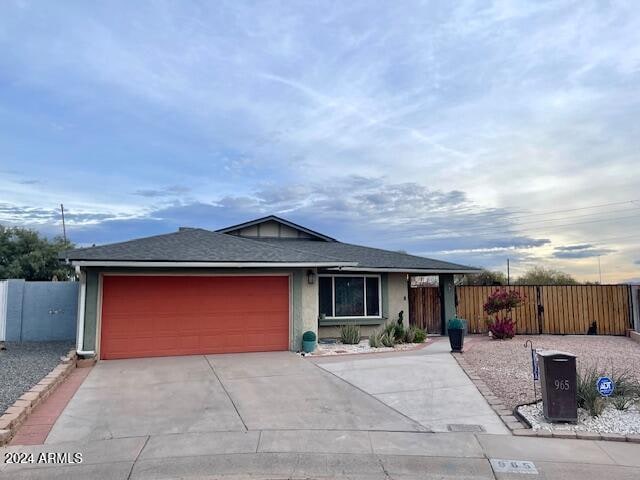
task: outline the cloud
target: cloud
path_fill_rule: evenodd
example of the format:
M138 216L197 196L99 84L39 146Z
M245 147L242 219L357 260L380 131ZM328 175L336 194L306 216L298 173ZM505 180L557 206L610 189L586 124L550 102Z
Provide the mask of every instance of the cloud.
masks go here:
M576 259L596 257L606 255L615 252L614 249L598 247L591 244L578 244L580 245L562 246L558 246L554 248L553 257L563 259Z
M192 189L185 186L178 185L174 185L160 189L142 189L136 190L133 194L143 197L150 198L154 198L174 196L182 194L187 193Z
M608 250L613 271L622 278L634 274L620 269L633 265L640 215L618 221L609 208L554 215L540 213L637 198L638 109L637 74L640 69L640 14L631 2L606 5L595 2L439 2L355 2L324 4L225 2L221 9L202 2L140 2L127 6L127 17L98 2L60 6L1 2L0 61L3 84L0 95L1 160L12 172L0 177L1 201L19 209L0 211L0 221L54 229L61 200L69 208L71 233L97 243L164 231L187 224L217 227L273 212L343 239L493 266L511 260L542 263L580 273L576 259ZM578 214L600 213L607 223L571 225ZM38 195L15 178L31 178L34 171L41 180Z
M634 264L639 265L640 265L640 259L636 260L635 260Z

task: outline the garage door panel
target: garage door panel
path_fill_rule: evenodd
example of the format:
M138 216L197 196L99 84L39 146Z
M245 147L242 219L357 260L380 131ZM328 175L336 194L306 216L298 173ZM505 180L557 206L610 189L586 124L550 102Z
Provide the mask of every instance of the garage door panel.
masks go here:
M278 350L288 350L289 314L288 278L284 276L247 277L243 276L228 277L133 276L104 276L103 281L101 340L101 358L126 358L133 357Z

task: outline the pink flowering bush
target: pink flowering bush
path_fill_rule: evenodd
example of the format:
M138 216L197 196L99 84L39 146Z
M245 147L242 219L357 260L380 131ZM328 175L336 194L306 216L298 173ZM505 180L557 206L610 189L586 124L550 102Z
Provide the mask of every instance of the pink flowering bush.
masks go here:
M511 318L505 318L503 319L497 318L494 320L488 320L488 326L489 330L492 334L492 338L497 339L509 339L515 336L516 325Z
M484 311L490 316L487 322L489 331L491 332L493 338L497 339L514 338L516 330L516 323L512 320L511 311L523 304L524 298L517 290L508 290L504 288L500 288L491 293L483 307Z

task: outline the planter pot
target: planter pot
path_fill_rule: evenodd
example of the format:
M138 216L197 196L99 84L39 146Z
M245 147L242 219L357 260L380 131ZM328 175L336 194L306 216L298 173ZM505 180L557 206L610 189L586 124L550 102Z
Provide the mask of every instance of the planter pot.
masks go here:
M454 352L462 352L464 340L464 329L449 329L448 334L450 342L451 350Z
M303 339L303 352L308 353L309 353L313 352L316 348L316 341L304 341Z

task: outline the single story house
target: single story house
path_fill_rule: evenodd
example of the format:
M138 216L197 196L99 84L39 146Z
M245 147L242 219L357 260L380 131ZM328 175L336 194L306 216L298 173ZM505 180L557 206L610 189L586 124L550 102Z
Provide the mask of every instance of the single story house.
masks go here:
M215 231L196 228L180 228L177 232L95 247L74 249L60 254L62 260L75 266L80 278L77 347L80 354L106 359L212 353L299 350L303 331L315 331L319 338L336 336L340 324L351 323L361 325L363 336L386 321L401 318L408 324L408 282L411 275L439 275L442 294L443 319L455 315L453 275L478 272L473 268L398 252L349 244L275 216L270 216Z

